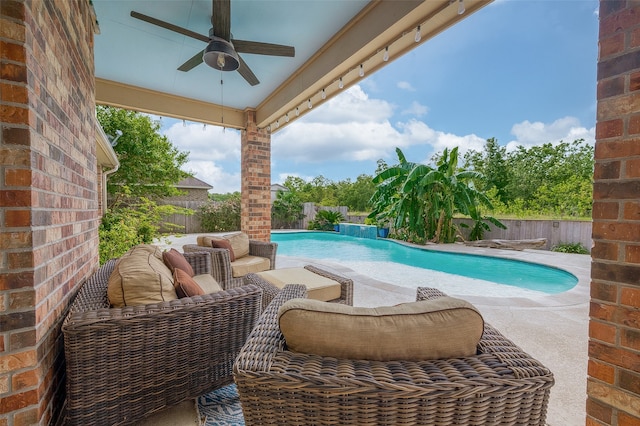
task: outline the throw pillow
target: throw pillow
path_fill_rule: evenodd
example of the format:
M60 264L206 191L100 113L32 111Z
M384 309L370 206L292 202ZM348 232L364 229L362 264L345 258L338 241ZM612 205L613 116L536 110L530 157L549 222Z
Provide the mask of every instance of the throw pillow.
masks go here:
M239 232L227 235L222 238L228 240L233 249L235 259L241 258L249 254L250 248L250 243L248 235L243 232Z
M205 294L204 290L200 287L196 281L185 271L179 268L175 268L174 273L174 281L175 289L177 294L180 298L196 296Z
M403 360L422 360L454 358L474 355L484 329L484 323L481 315L474 306L463 300L450 297L443 297L437 299L414 302L390 307L370 308L356 307L307 299L293 299L286 302L279 309L278 320L288 348L292 351L345 359L356 359L380 361Z
M143 244L134 247L122 256L116 264L108 280L107 295L111 305L118 308L127 306L144 305L177 299L177 295L174 289L172 273L162 260L162 250L157 246Z
M186 259L183 254L172 248L168 251L163 252L162 255L164 263L168 266L171 272L175 274L175 269L178 268L189 274L190 278L194 276L194 272L191 265Z
M229 252L230 257L230 261L233 262L235 261L235 256L234 251L229 241L224 239L212 239L211 241L212 247L216 248L220 248L227 249Z

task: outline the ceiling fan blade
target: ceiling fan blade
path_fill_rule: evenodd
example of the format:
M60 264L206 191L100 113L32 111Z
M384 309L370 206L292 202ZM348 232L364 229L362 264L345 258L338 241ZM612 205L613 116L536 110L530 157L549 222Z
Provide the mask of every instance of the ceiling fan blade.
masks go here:
M254 86L260 83L256 76L255 75L241 57L239 57L240 63L240 65L237 71L241 74L244 79L252 86Z
M230 15L231 11L230 4L230 0L213 0L211 23L214 31L214 35L228 41L230 40Z
M131 11L130 15L135 18L152 24L178 33L199 40L203 41L207 43L210 41L210 38L208 37L192 31L161 20L133 11Z
M266 55L278 56L295 57L295 48L291 46L259 42L239 40L233 39L232 42L236 51L240 53L244 53Z
M181 65L177 70L185 72L189 71L203 62L203 54L204 50L197 53L191 58Z

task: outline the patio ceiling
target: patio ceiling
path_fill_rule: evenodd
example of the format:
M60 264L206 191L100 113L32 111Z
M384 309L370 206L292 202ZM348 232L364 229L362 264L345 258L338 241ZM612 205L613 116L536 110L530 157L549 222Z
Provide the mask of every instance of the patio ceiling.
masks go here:
M465 12L458 15L458 0L394 0L378 1L356 0L231 0L230 28L234 39L289 45L295 47L295 58L239 53L261 83L252 86L237 72L221 72L202 63L186 73L177 68L205 47L207 43L131 17L132 10L207 36L211 27L212 0L93 0L100 32L95 38L96 102L163 116L235 128L244 128L244 109L255 109L258 127L270 126L273 133L297 119L296 107L301 115L309 111L308 100L315 106L329 99L363 78L358 75L361 64L366 76L486 5L493 0L464 0ZM422 37L419 43L415 41L416 30L419 25ZM389 62L383 60L384 50L389 47ZM341 78L344 88L338 88Z

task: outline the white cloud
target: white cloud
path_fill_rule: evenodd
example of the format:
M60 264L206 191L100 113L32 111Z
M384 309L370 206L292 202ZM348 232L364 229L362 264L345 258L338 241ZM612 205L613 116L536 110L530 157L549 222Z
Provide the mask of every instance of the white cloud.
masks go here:
M475 135L459 136L434 130L425 123L416 119L398 123L394 126L391 122L394 107L384 100L372 99L358 86L354 86L343 94L332 99L316 111L293 123L273 136L272 153L273 161L287 160L299 163L316 163L342 161L371 161L392 156L396 147L403 149L410 146L427 145L435 151L440 151L446 147L452 148L459 145L462 152L471 149L481 150L486 140ZM426 112L426 107L414 102L410 108L416 116Z
M428 111L428 107L425 106L416 101L413 101L409 107L402 111L403 116L404 115L413 115L419 117L426 115Z
M233 169L238 169L241 160L240 145L240 133L236 130L223 128L215 126L206 126L196 123L188 123L185 127L181 122L177 122L162 132L180 151L189 151L189 161L183 166L184 170L192 173L198 178L213 186L213 192L222 193L238 191L240 187L240 173L229 173L229 164L237 164Z
M415 92L416 90L409 82L405 81L400 81L397 83L397 87L400 89L412 92Z
M509 151L513 150L520 145L528 147L549 143L556 144L561 141L568 142L572 142L577 139L583 139L588 143L593 145L595 142L595 128L586 128L582 126L577 118L568 116L556 120L552 123L532 122L526 120L520 123L514 124L510 133L517 138L509 142L506 146Z

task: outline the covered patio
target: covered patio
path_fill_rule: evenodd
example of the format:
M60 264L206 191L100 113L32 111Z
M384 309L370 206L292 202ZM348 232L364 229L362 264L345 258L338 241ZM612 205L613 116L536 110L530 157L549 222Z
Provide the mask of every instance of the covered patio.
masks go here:
M104 175L116 165L95 125L95 104L103 104L241 130L242 174L242 230L255 239L268 241L270 229L270 136L308 111L387 63L398 57L486 5L490 0L464 0L464 13L459 14L459 0L254 2L197 0L185 1L77 1L7 0L0 2L0 172L0 271L0 425L59 424L64 420L65 370L60 324L77 289L98 267L98 228L102 211L101 198ZM640 337L637 315L640 305L640 203L640 158L639 50L640 6L634 1L600 2L600 53L598 68L598 103L591 281L591 311L586 413L586 424L634 424L640 421ZM199 51L206 48L212 23L218 24L213 33L232 36L240 56L240 71L223 72L198 62ZM139 16L150 17L200 35L187 35ZM293 46L294 56L279 46ZM276 48L258 45L253 42L276 44Z

